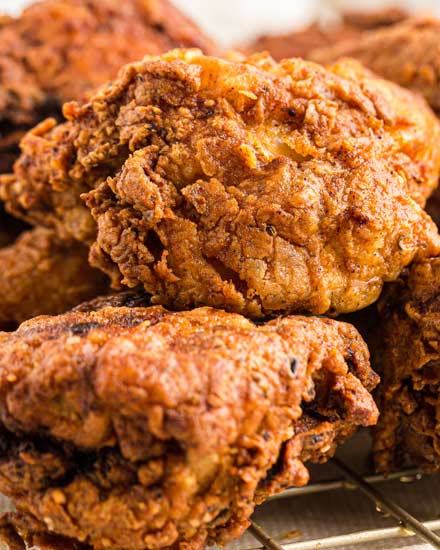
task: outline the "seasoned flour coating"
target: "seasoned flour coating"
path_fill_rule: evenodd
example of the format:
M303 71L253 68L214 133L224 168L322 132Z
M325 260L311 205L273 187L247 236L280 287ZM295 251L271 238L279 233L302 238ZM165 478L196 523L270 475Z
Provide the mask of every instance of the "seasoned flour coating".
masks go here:
M38 228L24 232L14 243L0 249L0 328L15 327L21 322L37 315L61 313L84 301L95 297L108 290L108 279L99 271L90 267L87 258L87 249L81 243L60 241L53 231L43 228Z
M379 424L375 435L374 448L377 469L384 473L408 464L416 464L431 472L440 471L440 274L440 258L431 258L413 265L399 281L389 286L380 302L381 323L379 331L379 343L372 348L375 362L383 377L378 394L378 402L381 413Z
M268 56L222 60L202 55L198 50L177 50L160 57L146 57L142 62L125 67L113 85L100 90L89 103L81 106L74 103L64 109L69 122L56 126L48 121L26 136L14 176L4 177L1 192L11 212L33 222L53 225L62 237L71 237L92 244L91 261L110 275L115 285L143 286L156 302L179 308L208 304L257 318L282 312L340 313L360 309L376 300L384 282L392 280L415 258L439 253L438 231L421 207L438 181L440 125L423 100L374 76L355 62L343 62L328 69L296 58L277 64Z
M438 115L440 114L440 44L438 38L440 34L440 21L435 19L419 18L412 17L406 21L387 29L367 32L358 40L347 40L328 48L322 48L310 54L311 58L324 63L332 63L340 57L351 57L357 59L381 76L422 95ZM440 193L438 189L433 195L427 206L427 210L436 222L440 226Z
M311 317L288 317L257 326L241 316L207 308L173 314L160 307L141 307L142 298L126 295L92 303L60 317L41 317L24 323L15 334L0 334L0 490L13 499L18 512L2 519L0 534L11 550L23 548L21 539L40 548L116 550L201 549L214 542L225 544L243 533L256 503L291 485L304 485L309 479L303 461L322 462L332 455L337 445L362 425L375 424L378 412L370 393L379 380L369 366L368 349L352 325Z
M167 0L49 0L44 0L31 5L17 19L0 17L0 173L9 170L17 153L17 144L24 130L34 125L50 115L60 116L62 103L74 99L80 99L92 89L115 77L123 64L137 60L146 54L159 54L176 47L199 47L208 53L213 53L217 48L199 29Z

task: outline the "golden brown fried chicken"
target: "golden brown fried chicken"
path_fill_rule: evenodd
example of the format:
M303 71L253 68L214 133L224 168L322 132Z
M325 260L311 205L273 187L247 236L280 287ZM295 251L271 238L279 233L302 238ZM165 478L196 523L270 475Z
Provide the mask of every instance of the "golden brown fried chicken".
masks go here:
M23 222L13 217L6 213L0 201L0 255L2 248L12 244L17 238L21 232L25 231L29 227ZM2 324L0 320L0 331ZM2 268L1 263L0 265L0 271ZM0 305L0 311L1 309L1 303ZM1 317L1 311L0 313L0 319ZM0 162L1 165L1 159Z
M440 112L440 44L438 39L440 31L440 20L412 17L394 26L365 33L362 37L355 40L348 40L334 46L315 51L309 56L314 60L324 63L331 63L342 57L351 57L357 59L381 76L421 94L425 97L434 110Z
M324 63L332 63L340 57L352 57L358 59L378 74L423 95L438 115L440 111L440 45L438 39L440 31L440 21L433 19L411 18L388 29L367 32L360 39L343 41L333 47L316 50L309 57ZM427 204L427 210L440 226L440 195L437 191Z
M62 313L81 302L103 293L108 287L107 278L100 272L90 267L87 260L87 248L79 243L60 242L53 231L43 228L36 229L24 232L15 243L0 249L0 327L4 328L16 325L36 315Z
M18 324L36 315L62 313L81 302L108 291L109 281L103 274L89 265L87 248L76 241L61 241L53 230L38 228L31 230L26 224L4 212L0 205L0 330L16 328Z
M423 467L429 471L440 471L440 274L440 258L433 258L414 264L399 281L389 286L382 299L379 307L382 318L380 330L380 343L373 354L376 364L382 375L382 383L379 388L378 401L381 414L374 445L377 469L382 472L388 472L409 462Z
M315 22L306 28L286 34L276 35L263 35L252 43L238 49L249 54L263 51L267 51L277 60L295 57L307 58L312 51L318 48L327 48L348 39L359 40L363 31L390 26L405 19L409 16L405 11L397 8L392 8L383 10L370 12L351 12L343 13L340 23L326 25Z
M63 102L73 99L79 99L86 93L116 76L118 70L123 64L137 59L148 53L158 54L173 48L197 46L212 54L216 47L199 29L167 0L59 0L44 0L26 9L18 19L9 19L0 24L0 153L1 157L0 170L5 171L15 154L18 141L24 128L28 128L49 115L59 116Z
M310 317L289 317L258 326L238 315L207 308L173 314L158 306L145 309L142 298L128 294L99 301L58 317L41 317L24 323L16 333L0 335L0 490L12 498L19 512L5 519L1 529L3 540L19 541L16 531L30 544L45 548L52 536L64 536L60 548L112 549L204 548L205 543L226 543L244 532L255 504L288 485L304 485L309 478L303 460L323 461L332 455L337 445L362 425L375 424L378 412L370 393L378 379L368 364L368 349L352 325Z
M259 317L284 311L343 312L359 309L376 300L385 281L393 280L415 258L439 253L439 237L432 220L421 210L426 198L438 183L440 123L421 99L375 77L356 63L344 62L328 69L297 59L277 64L265 55L243 61L208 58L196 50L177 50L124 68L114 85L102 90L86 105L71 104L64 110L69 122L59 126L46 122L23 139L23 154L15 167L15 177L4 177L1 192L11 212L30 221L54 226L63 238L72 237L93 244L91 261L112 276L115 285L144 286L156 302L180 308L205 304ZM79 196L83 195L97 224Z

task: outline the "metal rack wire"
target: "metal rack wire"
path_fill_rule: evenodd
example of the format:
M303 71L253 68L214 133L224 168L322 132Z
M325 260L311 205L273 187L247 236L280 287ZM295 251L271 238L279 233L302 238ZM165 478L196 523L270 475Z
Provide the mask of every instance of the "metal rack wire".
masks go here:
M385 541L389 539L405 537L416 537L424 541L433 547L440 550L440 536L434 532L440 529L440 520L421 522L407 511L385 495L377 488L377 484L398 479L403 482L420 480L422 476L417 470L407 470L395 473L386 478L378 475L364 477L356 473L342 460L335 458L331 461L344 477L336 480L313 484L302 488L288 490L271 498L271 500L286 499L302 494L319 493L335 489L357 489L374 502L377 510L393 517L396 521L396 526L356 532L301 542L294 542L282 544L278 542L257 523L252 522L249 531L267 550L309 550L339 548L344 546L359 545L371 542Z

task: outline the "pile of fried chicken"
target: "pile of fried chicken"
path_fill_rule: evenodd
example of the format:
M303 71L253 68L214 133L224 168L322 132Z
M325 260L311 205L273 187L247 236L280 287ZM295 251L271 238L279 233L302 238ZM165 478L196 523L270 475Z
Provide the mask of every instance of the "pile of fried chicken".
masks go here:
M0 518L0 539L9 550L199 550L210 544L226 545L246 531L253 508L275 493L308 483L307 462L323 463L361 427L372 427L376 470L387 473L407 463L440 472L440 237L436 222L440 222L440 70L439 21L393 9L376 13L347 13L327 27L321 22L284 36L264 36L229 53L166 0L43 0L27 8L18 18L0 18L0 457L0 492L11 498L16 510Z

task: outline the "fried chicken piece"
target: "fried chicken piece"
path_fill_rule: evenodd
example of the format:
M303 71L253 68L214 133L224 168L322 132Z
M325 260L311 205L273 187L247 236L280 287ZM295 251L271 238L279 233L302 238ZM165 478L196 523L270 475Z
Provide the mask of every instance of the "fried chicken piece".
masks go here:
M1 203L0 204L0 255L1 253L1 249L12 244L22 232L29 228L27 224L13 217L6 213ZM2 324L0 320L0 330L2 329ZM0 265L0 271L2 266ZM0 314L0 318L1 320L1 312ZM1 166L1 159L0 164ZM1 310L1 303L0 308Z
M369 32L355 40L348 40L334 46L321 49L311 53L310 58L322 63L331 63L342 57L351 57L357 59L381 76L399 84L423 95L435 111L440 112L440 47L438 39L440 31L440 21L433 19L412 17L392 27Z
M380 343L374 350L374 360L382 375L382 383L379 388L378 401L381 414L375 437L374 447L377 470L387 472L411 463L433 472L440 471L440 316L440 258L431 258L415 264L395 283L388 287L380 303L379 309L382 321L379 331Z
M63 242L58 239L53 231L43 228L38 228L24 232L13 244L0 249L0 328L14 326L36 315L62 313L85 300L95 297L108 289L108 280L102 273L90 267L87 260L87 248L76 242Z
M67 536L60 548L128 549L199 548L214 542L223 544L243 534L255 504L290 485L304 485L309 479L303 461L323 462L334 453L336 446L362 425L375 424L378 412L370 393L379 380L370 367L368 349L353 326L326 319L298 317L280 319L258 326L238 315L208 308L172 314L159 306L142 308L143 297L126 294L101 300L56 318L41 317L24 323L16 333L0 335L0 490L13 499L19 514L6 517L1 528L3 539L13 539L19 533L31 546L48 536Z
M405 20L410 16L409 12L397 6L391 6L393 7L384 8L377 10L349 10L343 13L342 14L342 21L348 26L361 30L371 30L390 26Z
M0 330L14 329L22 322L36 315L62 313L79 303L109 291L109 281L107 277L89 265L87 247L75 241L61 241L53 230L42 228L31 229L23 222L7 214L0 205Z
M352 57L359 60L378 74L386 78L423 95L436 113L440 115L440 46L438 42L438 38L440 31L440 20L413 17L404 22L390 28L366 33L358 40L348 40L329 48L320 49L310 54L311 58L323 63L331 63L342 57ZM428 202L427 210L439 226L440 224L440 194L438 190Z
M318 48L326 48L348 39L359 40L362 33L367 30L376 29L389 26L406 19L409 15L405 11L398 8L390 8L384 10L369 12L347 12L342 14L341 21L337 24L324 25L318 22L314 22L306 28L285 34L273 35L263 35L253 42L242 47L238 47L239 51L244 51L249 54L263 51L267 51L277 60L295 57L307 58L312 51Z
M426 198L438 182L440 125L422 99L377 78L354 62L340 63L328 69L297 59L276 64L271 58L262 55L243 61L208 58L196 50L178 50L125 67L111 88L102 89L87 105L70 104L64 109L69 122L59 126L46 122L23 139L23 154L15 167L15 176L4 177L0 191L11 212L30 221L54 226L63 238L70 237L92 244L91 261L110 275L115 286L143 287L153 295L153 302L180 308L206 304L256 317L287 311L344 312L359 309L376 300L385 281L392 280L415 258L439 254L439 236L431 219L421 210ZM98 230L80 195L89 192L83 197L95 218Z
M175 47L199 47L209 53L216 51L216 45L203 34L197 26L187 18L167 0L88 0L46 0L28 7L19 18L7 20L0 25L0 155L2 159L0 169L5 171L16 154L16 148L23 131L50 115L60 116L62 104L67 101L80 98L94 88L115 77L120 67L147 54L159 54Z
M0 172L8 172L19 154L18 143L26 129L50 115L60 118L62 105L65 101L84 96L97 86L116 76L121 65L141 57L146 53L157 54L177 46L198 46L210 53L216 50L216 45L167 0L88 0L47 0L31 6L17 19L0 19ZM41 232L37 234L35 251L31 251L32 237L28 236L14 247L0 252L0 268L6 276L13 275L15 280L3 278L0 293L0 322L14 323L39 313L57 313L93 296L103 288L102 277L91 270L86 261L86 251L77 245L69 246L56 243L54 236ZM1 221L0 246L8 244L16 238L15 226L12 232L11 222L0 213ZM69 259L63 272L63 255L69 255ZM63 290L62 284L69 285Z

